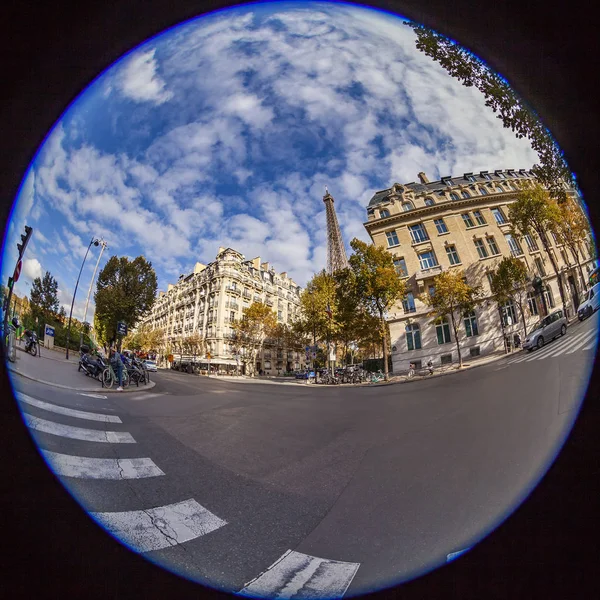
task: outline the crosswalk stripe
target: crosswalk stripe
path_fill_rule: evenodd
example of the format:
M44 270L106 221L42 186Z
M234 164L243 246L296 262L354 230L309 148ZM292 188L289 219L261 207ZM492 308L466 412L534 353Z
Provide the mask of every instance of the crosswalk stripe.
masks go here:
M136 443L133 437L127 432L93 430L61 424L36 417L30 414L24 413L24 419L27 426L35 430L53 435L92 442L117 443Z
M122 423L121 419L116 416L77 410L53 404L36 399L20 392L16 392L16 395L19 400L28 404L48 411L73 417L83 419L103 422L116 423Z
M288 599L292 598L299 599L342 598L359 569L360 563L338 561L320 558L289 550L263 573L246 585L238 594L243 596Z
M594 337L597 333L594 331L584 333L576 338L569 340L569 342L562 345L561 344L560 353L564 352L568 354L573 350L569 350L574 347L576 348L588 342L590 338ZM551 354L557 354L556 353Z
M586 331L569 338L564 338L557 344L549 344L541 350L534 351L531 356L526 357L526 361L539 360L537 359L545 358L550 355L558 352L562 352L565 347L570 347L570 345L580 340L582 336L587 335Z
M227 522L217 517L193 499L181 502L144 510L117 512L94 512L90 513L100 524L121 541L139 552L147 552L177 545L205 535L227 524Z
M43 456L57 475L76 478L89 479L101 479L116 480L145 478L164 475L166 474L149 458L123 459L108 459L84 457L61 454L45 450L41 450Z
M592 340L596 342L596 331L592 332L591 331L591 335L587 336L587 338L583 340L578 344L566 353L570 354L576 351L582 346L588 343Z

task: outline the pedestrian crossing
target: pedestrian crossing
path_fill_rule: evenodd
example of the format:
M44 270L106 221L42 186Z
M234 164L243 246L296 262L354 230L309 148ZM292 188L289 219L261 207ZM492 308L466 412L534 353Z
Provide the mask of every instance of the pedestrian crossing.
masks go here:
M88 448L79 455L40 448L40 452L56 476L77 480L88 486L85 481L124 481L163 479L168 475L150 457L118 458L119 448L130 447L134 453L138 443L129 432L116 429L123 423L120 417L103 413L77 410L62 406L15 391L16 396L21 406L24 422L33 431L52 436L54 440L71 448ZM90 516L108 532L132 549L140 553L163 551L207 536L229 525L226 520L210 511L195 499L183 497L159 506L138 506L133 510L89 511ZM243 596L287 599L343 598L361 564L321 558L288 550L263 572L242 587L236 594ZM87 455L97 453L98 444L114 447L115 458L99 458ZM73 420L111 429L95 429L53 420ZM40 411L45 417L25 412L25 409ZM39 443L43 445L43 436Z
M579 351L585 351L595 349L597 341L597 331L594 327L592 330L587 330L578 332L572 335L566 335L546 345L539 350L533 350L531 353L522 351L515 357L510 358L507 362L508 365L524 362L530 362L536 360L542 360L548 358L555 358L562 355L569 355Z

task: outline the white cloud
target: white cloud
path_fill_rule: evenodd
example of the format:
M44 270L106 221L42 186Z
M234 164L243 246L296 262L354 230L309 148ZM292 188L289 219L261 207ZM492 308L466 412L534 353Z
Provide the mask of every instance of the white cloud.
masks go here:
M121 92L127 97L137 102L152 102L156 104L161 104L169 100L173 97L173 92L165 89L166 84L157 73L158 64L155 58L155 48L144 52L136 52L133 56L129 58L124 66L123 65L119 80Z
M42 277L43 273L42 267L39 261L35 258L23 260L23 264L22 268L23 272L23 276L31 280Z

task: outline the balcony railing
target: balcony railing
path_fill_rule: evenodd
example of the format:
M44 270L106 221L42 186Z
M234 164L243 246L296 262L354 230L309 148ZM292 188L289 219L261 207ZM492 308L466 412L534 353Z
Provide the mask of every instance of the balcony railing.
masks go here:
M418 281L437 276L443 272L443 267L440 265L436 265L431 267L417 271L415 274L415 279Z

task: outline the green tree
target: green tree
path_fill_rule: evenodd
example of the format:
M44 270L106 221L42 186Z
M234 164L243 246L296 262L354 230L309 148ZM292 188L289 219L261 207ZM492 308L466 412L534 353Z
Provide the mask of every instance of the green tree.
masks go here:
M356 293L362 305L369 314L378 318L382 341L384 365L384 377L387 382L389 378L388 361L388 330L386 320L386 316L390 308L401 298L406 294L406 284L397 273L393 263L392 255L384 248L366 243L354 238L350 244L354 252L349 259L350 267L354 275Z
M157 278L151 263L140 255L132 261L125 257L112 256L108 261L98 276L97 288L94 296L96 307L95 319L98 326L97 332L106 343L117 339L117 323L121 321L125 322L129 328L133 328L144 314L150 310L155 299L157 288Z
M491 290L499 305L503 304L511 300L517 305L522 319L525 337L527 336L527 326L525 310L527 306L527 298L529 282L529 274L526 265L520 260L514 257L504 257L496 269L492 274L491 281Z
M35 318L39 318L47 321L51 319L55 320L59 311L58 284L56 280L47 270L42 278L38 277L33 280L29 299L32 315Z
M277 319L273 310L265 304L261 302L255 302L244 310L242 318L231 324L234 331L234 342L239 349L244 349L244 361L251 375L254 376L256 360L257 355L262 349L266 338L272 335L277 325Z
M587 287L581 264L581 247L586 245L591 235L591 226L581 206L573 197L569 196L566 201L558 205L558 218L553 224L553 230L559 241L569 248L576 262L583 287Z
M563 284L556 260L547 234L555 229L561 217L559 206L551 197L548 191L538 182L532 183L524 182L523 188L519 193L516 201L509 206L509 219L511 223L512 234L519 237L536 233L540 239L546 253L549 258L556 276L564 312L566 313L566 302Z
M468 284L462 272L456 271L446 271L436 276L433 281L434 289L433 293L425 293L419 298L430 308L437 319L446 317L450 318L459 360L459 368L463 367L459 331L459 324L464 314L472 312L477 304L481 291L481 286L472 286Z
M512 130L518 138L527 138L538 156L539 164L532 169L539 181L550 190L553 196L563 202L566 198L565 185L574 186L574 177L566 162L560 149L535 112L515 92L504 79L494 72L480 59L448 38L422 25L406 22L416 33L416 47L443 67L449 74L467 87L475 87L485 96L485 103L502 121L504 127Z

